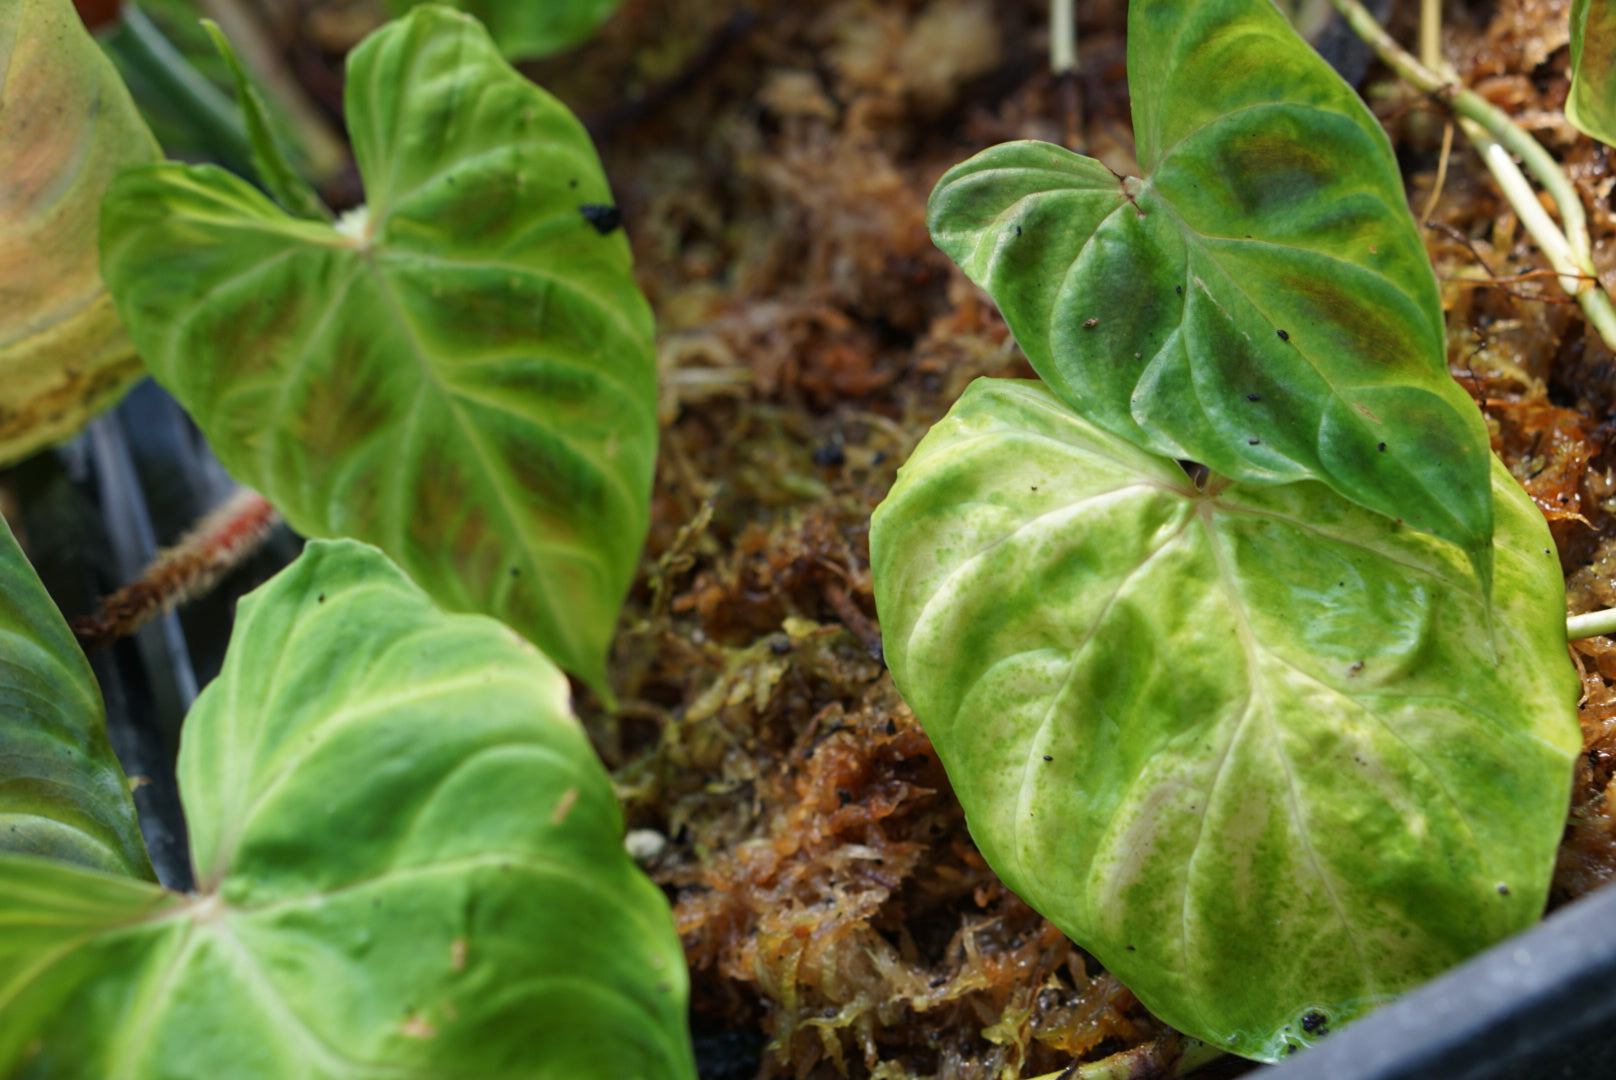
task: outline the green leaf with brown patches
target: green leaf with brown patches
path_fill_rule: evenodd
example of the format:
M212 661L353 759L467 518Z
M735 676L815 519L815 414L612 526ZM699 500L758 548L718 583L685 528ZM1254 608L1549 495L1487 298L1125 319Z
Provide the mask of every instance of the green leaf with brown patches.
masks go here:
M1611 145L1616 145L1616 5L1609 0L1573 0L1570 17L1570 57L1572 84L1565 106L1566 118L1585 134Z
M932 197L929 217L935 241L994 297L1035 369L1067 404L1101 427L1157 454L1202 462L1220 474L1250 482L1321 481L1351 501L1458 545L1473 556L1485 584L1492 532L1489 441L1479 411L1446 370L1443 321L1436 285L1386 135L1350 88L1300 39L1268 0L1136 0L1129 7L1128 62L1141 178L1116 176L1098 162L1045 143L1022 142L992 148L945 174Z
M917 448L871 524L871 562L887 660L895 680L931 738L985 858L1007 884L1114 972L1159 1017L1191 1035L1246 1056L1273 1060L1533 922L1541 915L1567 810L1573 763L1582 746L1575 707L1580 684L1566 654L1561 566L1541 512L1495 460L1497 589L1486 599L1458 549L1352 504L1320 483L1248 484L1212 474L1200 487L1181 468L1081 419L1038 382L978 380Z
M510 69L476 21L440 7L425 7L373 35L349 58L346 113L370 204L333 226L291 218L252 188L217 169L170 164L129 174L114 187L103 214L103 267L120 309L152 371L195 417L229 470L268 497L298 531L359 537L383 547L442 604L503 617L568 669L603 689L605 652L644 539L656 440L653 326L621 229L602 227L598 210L613 201L588 135L566 107Z
M629 859L613 785L569 707L570 686L558 668L507 627L484 616L445 614L375 548L348 541L313 541L294 564L240 602L225 665L188 716L177 769L199 887L187 896L35 858L0 854L0 1077L282 1080L530 1080L693 1080L683 954L665 896Z
M97 217L102 195L119 171L158 160L159 151L114 68L87 34L71 0L14 0L0 5L0 301L0 464L10 463L73 433L113 402L144 372L103 285L98 270Z
M95 678L73 634L20 549L4 519L0 517L0 851L46 857L127 876L154 879L124 775L108 741L102 700Z
M527 0L521 3L510 0L449 0L451 4L481 20L505 55L514 59L532 59L562 51L585 42L621 4L621 0ZM420 6L422 0L387 0L387 5L396 16Z

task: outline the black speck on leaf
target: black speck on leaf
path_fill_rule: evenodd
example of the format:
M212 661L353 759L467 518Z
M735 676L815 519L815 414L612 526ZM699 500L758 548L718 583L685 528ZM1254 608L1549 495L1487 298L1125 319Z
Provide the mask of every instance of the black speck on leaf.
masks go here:
M1378 450L1381 452L1385 452L1386 448L1386 442L1382 442L1378 444Z
M1015 226L1015 234L1018 238L1022 235L1022 226L1019 224Z
M1510 890L1507 884L1503 883L1499 883L1496 888L1500 896L1510 896Z
M1256 445L1260 444L1260 439L1254 437L1248 439L1248 445Z
M576 189L578 186L579 181L575 178L569 179L569 188Z
M1288 341L1289 337L1288 332L1282 329L1275 330L1280 341Z
M1181 285L1175 287L1175 291L1177 295L1182 295L1183 289Z
M1261 395L1256 393L1251 393L1245 396L1249 402L1257 402L1261 401Z
M602 236L608 235L621 226L621 213L617 207L603 204L586 204L579 207L579 211L586 220Z
M1043 755L1043 760L1048 762L1054 761L1052 755Z
M1301 1023L1303 1030L1309 1034L1322 1034L1326 1033L1328 1018L1322 1013L1315 1011L1310 1011L1302 1016Z
M326 598L325 593L320 593L317 597L317 603L324 603Z

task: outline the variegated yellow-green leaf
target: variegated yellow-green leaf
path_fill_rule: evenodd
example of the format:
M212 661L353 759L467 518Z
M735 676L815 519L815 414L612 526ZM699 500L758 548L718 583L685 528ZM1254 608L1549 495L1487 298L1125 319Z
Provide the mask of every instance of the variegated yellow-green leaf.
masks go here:
M198 421L227 469L268 497L296 529L308 535L356 537L376 543L447 608L493 613L518 629L565 667L602 688L605 652L644 539L656 440L653 327L599 162L584 129L566 107L510 69L474 19L430 5L375 33L349 59L346 113L370 202L335 226L292 218L243 182L217 169L169 164L129 173L116 184L103 210L103 271L150 369Z
M475 16L487 26L492 37L506 55L515 59L531 59L555 53L582 43L589 38L620 5L621 0L451 0L454 6ZM394 15L400 15L419 5L422 0L386 0Z
M107 738L101 694L83 652L13 537L8 525L0 518L0 851L44 856L118 874L154 879L125 779Z
M1566 656L1562 574L1542 516L1500 463L1494 466L1497 586L1487 601L1459 549L1356 506L1320 483L1248 484L1213 474L1201 488L1174 461L1149 454L1076 416L1042 384L979 380L922 442L873 520L870 548L886 656L896 681L933 741L986 860L1014 890L1103 962L1157 1015L1191 1035L1249 1057L1275 1059L1534 921L1541 914L1568 803L1572 761L1581 744L1575 709L1579 683Z
M142 373L140 362L103 287L98 268L97 220L100 201L109 183L121 170L158 160L159 151L112 66L85 31L71 0L10 0L0 5L0 464L11 462L72 434L121 395Z
M0 854L0 1075L80 1080L373 1080L424 1076L452 1080L694 1080L686 1023L683 956L664 896L631 862L622 845L623 822L610 782L570 709L562 672L506 626L484 616L444 614L375 549L352 541L314 542L292 567L243 601L222 675L203 692L186 724L178 769L200 891L188 896L31 857Z
M1135 0L1129 5L1128 69L1141 178L1117 176L1100 163L1046 143L1011 143L987 150L945 174L932 197L929 220L936 243L993 296L1035 369L1067 404L1103 428L1157 454L1202 462L1223 475L1247 481L1319 480L1353 502L1460 545L1475 558L1485 586L1492 529L1488 436L1478 410L1446 371L1442 314L1434 276L1410 213L1387 137L1354 92L1301 40L1269 0Z
M1616 145L1616 7L1608 0L1572 0L1570 19L1570 56L1572 83L1565 107L1566 117L1581 131L1608 144Z

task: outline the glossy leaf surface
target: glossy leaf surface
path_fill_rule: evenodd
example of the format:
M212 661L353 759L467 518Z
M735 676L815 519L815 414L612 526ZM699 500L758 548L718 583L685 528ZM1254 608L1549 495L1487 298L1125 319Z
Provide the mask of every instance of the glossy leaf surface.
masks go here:
M566 677L510 629L484 616L445 615L373 547L343 541L313 542L296 563L242 603L222 675L204 691L187 721L179 768L200 893L183 898L16 857L0 868L0 1075L133 1078L571 1077L607 1080L693 1077L684 1012L686 974L665 898L629 861L612 786L569 708Z
M124 776L109 744L100 690L81 649L43 585L23 555L4 520L0 518L0 851L48 857L120 874L154 879Z
M268 497L296 529L308 535L357 537L382 546L443 605L503 617L569 670L601 686L605 651L645 537L656 438L653 330L649 309L634 283L627 241L602 213L612 198L583 127L561 104L511 70L473 19L429 6L371 36L348 60L347 115L370 201L368 210L333 227L289 217L252 188L217 169L173 164L135 172L117 183L102 214L106 279L149 367L199 422L227 469Z
M96 215L104 190L121 169L158 160L159 151L112 66L85 31L71 0L12 0L0 6L0 196L0 464L8 463L72 434L123 393L142 373L140 362L103 287L98 268Z
M1616 145L1616 6L1608 0L1572 0L1570 20L1570 54L1572 84L1565 106L1566 117L1581 131L1610 145Z
M621 0L452 0L453 6L470 13L484 23L504 54L514 59L537 58L567 49L585 42L620 5ZM419 5L422 0L388 0L388 5L395 15L400 15Z
M1165 456L1202 462L1223 475L1249 481L1320 480L1351 501L1458 544L1485 563L1491 532L1488 437L1478 410L1446 372L1442 316L1434 277L1408 208L1388 139L1351 89L1300 39L1268 0L1135 0L1129 7L1128 62L1141 178L1119 178L1098 162L1040 142L1011 143L987 150L945 174L931 198L930 221L935 242L993 296L1035 369L1070 406L1108 431Z
M1572 759L1582 745L1574 711L1579 684L1566 655L1560 566L1541 514L1499 464L1493 472L1498 519L1496 606L1485 611L1468 563L1455 548L1351 504L1320 484L1252 485L1213 476L1203 492L1179 468L1079 419L1041 384L978 380L921 444L873 520L872 562L887 662L934 743L986 859L1011 887L1102 961L1160 1017L1196 1037L1251 1057L1273 1059L1534 921L1541 913L1569 798Z

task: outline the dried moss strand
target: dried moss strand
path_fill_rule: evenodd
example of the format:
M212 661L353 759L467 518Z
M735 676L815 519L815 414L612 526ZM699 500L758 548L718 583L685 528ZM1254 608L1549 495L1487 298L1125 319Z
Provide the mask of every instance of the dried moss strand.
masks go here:
M1401 48L1358 0L1331 0L1351 27L1401 79L1423 92L1447 98L1465 130L1525 226L1553 266L1565 291L1578 301L1590 323L1609 346L1616 350L1616 308L1598 281L1592 262L1586 213L1574 186L1549 152L1505 113L1472 91L1456 85L1456 79L1436 72ZM1555 225L1510 154L1518 157L1556 203L1564 228Z

